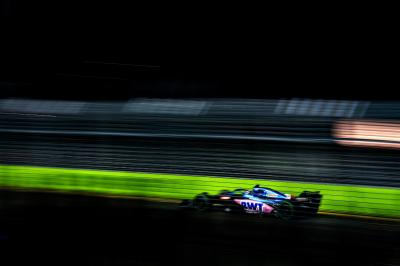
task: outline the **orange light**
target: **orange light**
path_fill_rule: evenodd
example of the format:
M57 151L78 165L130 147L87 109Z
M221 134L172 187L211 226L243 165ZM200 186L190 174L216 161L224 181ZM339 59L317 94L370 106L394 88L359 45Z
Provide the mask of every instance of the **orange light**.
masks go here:
M341 121L335 124L334 132L335 141L342 145L359 146L371 147L380 148L400 148L400 123L396 122L367 121L366 121Z
M223 200L227 200L231 198L232 197L226 196L221 196L220 199Z

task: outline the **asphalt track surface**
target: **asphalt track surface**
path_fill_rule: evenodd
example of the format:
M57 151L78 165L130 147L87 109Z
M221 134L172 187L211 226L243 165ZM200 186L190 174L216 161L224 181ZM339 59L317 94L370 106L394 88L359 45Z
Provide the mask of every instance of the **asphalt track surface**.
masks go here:
M205 213L182 211L175 204L140 200L71 195L67 194L0 190L0 243L1 265L31 265L36 262L42 265L387 265L400 265L400 226L398 222L326 216L321 215L312 219L289 221L245 215L236 215L225 213Z

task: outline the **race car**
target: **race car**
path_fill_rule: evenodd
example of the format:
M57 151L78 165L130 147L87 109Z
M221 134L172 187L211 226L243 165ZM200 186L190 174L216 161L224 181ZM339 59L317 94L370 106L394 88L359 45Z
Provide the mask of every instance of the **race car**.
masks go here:
M255 185L252 189L248 190L240 188L232 191L224 190L216 195L210 195L205 192L195 196L193 200L182 200L181 207L194 209L199 211L214 210L221 210L227 212L238 212L263 215L272 215L287 220L294 217L307 216L313 216L318 212L322 197L319 191L314 192L304 191L297 196L282 193L272 189Z

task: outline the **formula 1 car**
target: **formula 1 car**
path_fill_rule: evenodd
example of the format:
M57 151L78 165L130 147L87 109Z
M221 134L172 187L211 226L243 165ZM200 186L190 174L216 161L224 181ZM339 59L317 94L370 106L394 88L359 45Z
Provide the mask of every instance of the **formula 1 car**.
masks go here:
M272 215L287 220L295 217L316 215L318 211L322 197L318 190L317 192L303 191L300 195L296 196L279 192L269 188L261 187L257 185L250 190L243 189L239 188L232 191L224 190L216 195L210 195L206 192L198 195L192 200L183 200L180 207L195 209L199 211L214 210L221 210L227 212L240 212L263 215Z

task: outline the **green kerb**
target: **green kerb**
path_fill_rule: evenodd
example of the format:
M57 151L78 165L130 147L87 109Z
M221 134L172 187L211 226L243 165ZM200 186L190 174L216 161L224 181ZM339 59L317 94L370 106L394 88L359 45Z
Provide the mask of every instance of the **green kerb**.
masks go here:
M304 190L315 191L320 191L323 196L321 211L356 214L375 216L400 217L400 190L396 188L387 188L311 183L284 181L274 181L255 179L248 179L206 176L194 176L171 174L129 172L71 169L40 167L20 166L0 165L0 186L73 192L89 192L104 194L177 199L191 198L198 193L204 192L215 193L223 189L250 188L256 184L269 187L286 193L297 194Z

